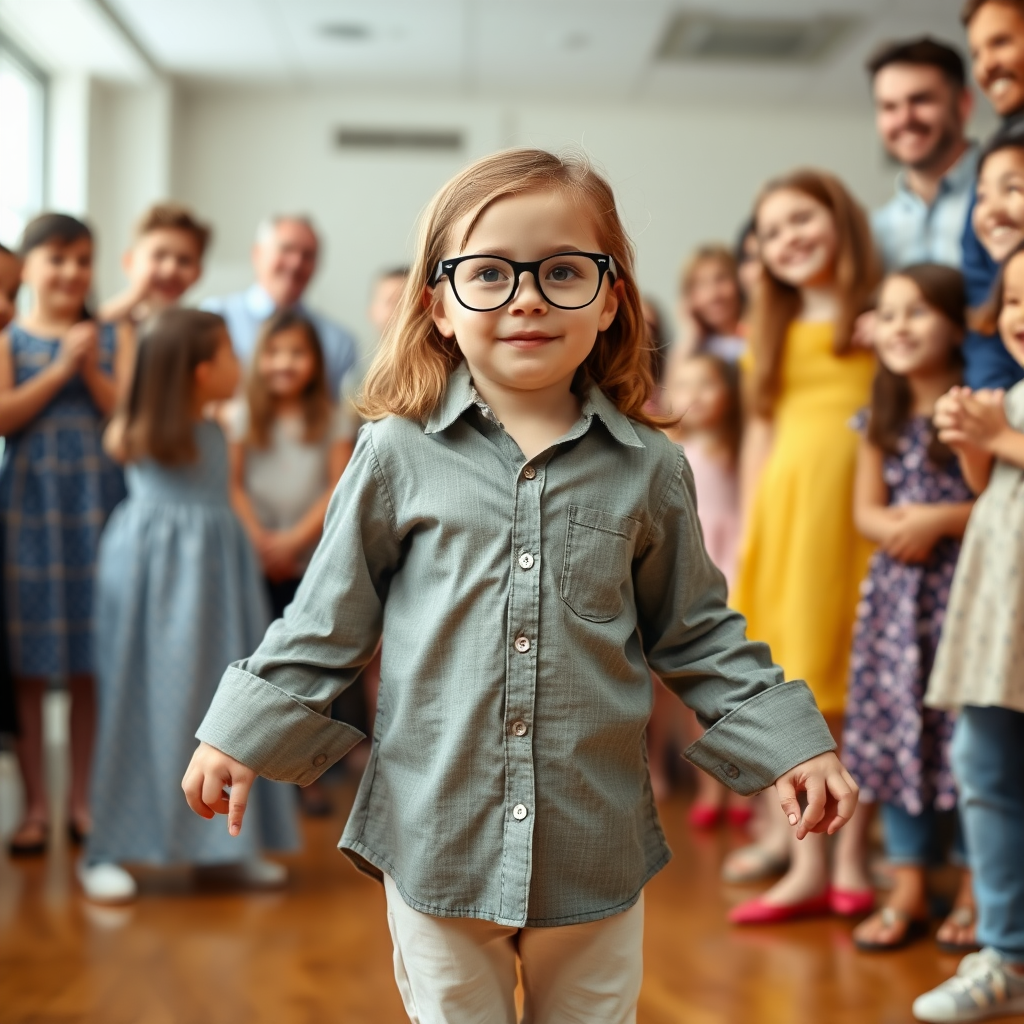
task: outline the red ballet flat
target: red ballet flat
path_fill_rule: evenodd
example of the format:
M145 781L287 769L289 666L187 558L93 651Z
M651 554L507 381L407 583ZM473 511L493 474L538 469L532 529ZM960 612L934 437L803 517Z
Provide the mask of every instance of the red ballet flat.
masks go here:
M688 815L688 820L691 827L701 830L713 829L719 822L721 815L721 810L711 805L696 803L691 806Z
M838 916L850 918L865 916L874 910L875 902L875 892L871 889L856 891L844 890L832 887L829 891L829 902L832 913Z
M771 924L812 917L827 916L831 913L829 894L828 891L817 896L794 904L781 905L769 904L760 896L740 904L728 913L728 921L733 924Z
M752 810L747 806L729 806L726 811L726 816L729 823L732 827L742 828L749 824L753 816Z

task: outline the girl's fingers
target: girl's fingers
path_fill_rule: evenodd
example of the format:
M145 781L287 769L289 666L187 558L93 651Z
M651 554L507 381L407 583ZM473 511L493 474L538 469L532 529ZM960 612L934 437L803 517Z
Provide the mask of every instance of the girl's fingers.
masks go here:
M791 825L796 825L800 818L800 807L792 778L788 774L781 777L776 781L775 785L782 809Z
M187 803L192 810L203 818L210 819L214 817L214 811L205 804L202 798L203 776L195 771L190 767L182 781L182 787Z
M241 828L251 784L250 778L239 778L233 780L230 793L228 812L228 832L233 836L239 835Z
M806 784L807 804L797 830L797 838L801 839L814 829L822 820L825 810L827 791L824 781L815 775L808 779Z
M839 775L830 776L828 784L830 792L837 802L837 810L833 822L829 827L829 834L833 833L852 818L856 810L859 798L859 791L857 785L847 771L843 769Z
M202 789L202 800L214 813L227 814L228 810L228 799L224 789L225 784L229 783L230 779L218 774L204 774Z

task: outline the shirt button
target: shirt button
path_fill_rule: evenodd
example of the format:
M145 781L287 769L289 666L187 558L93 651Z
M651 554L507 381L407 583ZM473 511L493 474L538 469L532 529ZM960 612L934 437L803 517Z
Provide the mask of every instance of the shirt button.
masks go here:
M527 817L528 813L526 806L520 803L515 805L512 811L513 817L518 821L522 821Z
M525 570L528 570L532 568L534 564L534 556L528 552L524 552L520 554L518 561L521 568Z
M739 769L734 764L725 764L723 769L726 776L731 779L736 779L740 773Z
M527 464L523 471L523 476L528 480L533 480L536 476L536 470L531 464Z
M519 719L512 724L512 731L515 736L522 737L526 735L528 731L527 724Z
M527 653L531 647L530 639L524 636L518 636L514 643L515 649L520 653Z
M313 760L313 765L317 767L321 766L326 762L327 758L325 754L322 753L315 756Z

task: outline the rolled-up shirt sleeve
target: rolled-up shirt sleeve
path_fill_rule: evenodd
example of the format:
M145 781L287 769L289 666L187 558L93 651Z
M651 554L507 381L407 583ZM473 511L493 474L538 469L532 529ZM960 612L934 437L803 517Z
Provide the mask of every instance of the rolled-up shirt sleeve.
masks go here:
M373 656L381 634L383 605L391 578L400 561L401 551L386 483L374 450L371 428L364 428L328 508L323 536L293 602L282 618L272 623L255 654L228 667L196 736L268 778L304 784L311 782L364 738L358 729L330 718L331 703L357 676Z
M798 763L835 748L835 743L807 685L801 681L785 682L782 669L773 663L768 645L746 639L744 617L726 606L726 582L706 553L699 524L692 474L682 453L652 521L650 532L634 568L634 584L641 634L649 666L696 714L707 732L684 753L687 758L737 792L745 795L765 788Z

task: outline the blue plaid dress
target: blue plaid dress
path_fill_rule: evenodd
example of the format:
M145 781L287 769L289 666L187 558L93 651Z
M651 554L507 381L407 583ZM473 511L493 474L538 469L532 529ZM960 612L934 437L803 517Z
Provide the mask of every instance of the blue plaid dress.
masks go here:
M19 677L50 677L92 673L92 626L94 573L100 534L111 510L125 495L122 470L102 452L101 439L104 420L83 381L76 375L29 425L7 439L0 474L0 516L3 528L4 591L12 673ZM16 324L8 329L16 385L21 385L50 364L59 352L60 340L35 337ZM114 326L105 324L100 330L100 366L112 373L115 343Z

